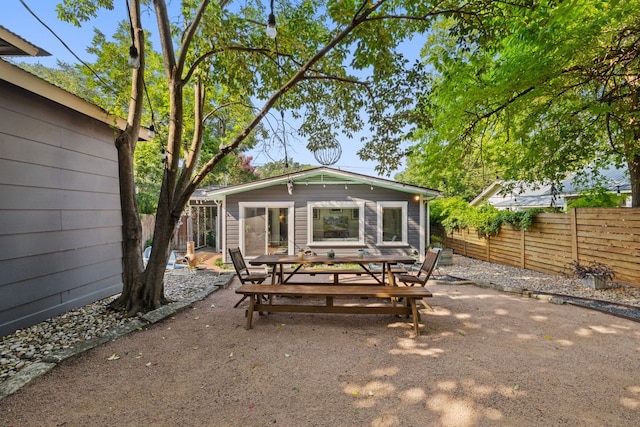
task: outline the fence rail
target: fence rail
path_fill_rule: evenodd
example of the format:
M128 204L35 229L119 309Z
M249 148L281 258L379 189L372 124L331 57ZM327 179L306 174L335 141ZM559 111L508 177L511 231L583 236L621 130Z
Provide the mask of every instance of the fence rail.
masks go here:
M484 237L472 229L455 230L447 234L442 228L434 227L434 232L444 237L445 245L453 249L456 253L481 260L553 274L570 274L569 264L574 260L584 264L594 261L606 264L615 271L614 281L640 286L640 208L574 208L568 213L545 213L537 215L531 227L525 231L514 230L508 225L502 227L497 236Z

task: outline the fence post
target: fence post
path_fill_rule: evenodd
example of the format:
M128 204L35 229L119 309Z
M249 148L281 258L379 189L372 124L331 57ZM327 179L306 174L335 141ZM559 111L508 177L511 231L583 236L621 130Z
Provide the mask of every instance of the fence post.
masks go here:
M572 260L579 261L578 256L577 230L577 212L576 208L571 208L569 212L570 218L571 243L571 250Z
M520 247L520 267L524 269L525 267L526 269L526 263L525 256L526 248L525 229L521 230Z
M465 234L465 229L464 227L461 231L461 233L463 244L463 255L466 256L467 256L467 238Z
M487 262L491 262L490 251L490 245L491 237L492 236L488 235L486 237L486 260Z

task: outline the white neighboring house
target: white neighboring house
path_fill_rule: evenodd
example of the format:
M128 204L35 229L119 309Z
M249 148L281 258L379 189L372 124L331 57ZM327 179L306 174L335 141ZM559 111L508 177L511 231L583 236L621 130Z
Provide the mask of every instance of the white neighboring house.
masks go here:
M575 181L576 174L572 174L557 185L548 184L540 185L517 183L508 186L505 181L497 180L484 189L477 197L469 203L473 206L478 206L485 202L501 210L516 210L535 208L556 207L565 209L569 203L583 192L592 188L596 185L596 181L604 183L608 191L619 194L627 194L628 196L624 206L631 206L631 189L627 168L619 169L612 167L599 171L599 176L594 176L592 181L579 184Z

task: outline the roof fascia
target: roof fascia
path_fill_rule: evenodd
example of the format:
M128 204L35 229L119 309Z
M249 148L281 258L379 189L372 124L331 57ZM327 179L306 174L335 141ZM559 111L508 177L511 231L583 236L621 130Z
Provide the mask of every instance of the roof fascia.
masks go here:
M0 27L0 38L9 44L13 46L18 50L23 52L25 56L51 56L48 52L34 45L18 36L7 29L1 26ZM19 55L13 55L16 56L21 56Z
M302 171L270 178L249 183L219 189L207 192L209 197L213 197L224 195L235 194L286 183L290 178L295 184L296 180L308 179L316 176L320 179L318 182L306 181L310 184L321 184L324 176L329 176L335 178L343 179L343 181L327 181L326 184L356 184L373 185L406 193L420 194L429 198L434 198L440 195L439 191L397 182L380 178L363 175L329 168L315 168Z
M126 129L127 121L119 117L110 114L103 109L75 95L13 65L3 60L0 60L0 79L61 105L113 127L123 130ZM141 127L140 132L140 138L149 140L148 129Z
M487 187L475 198L469 203L471 206L475 206L494 195L498 193L502 187L502 181L495 181Z

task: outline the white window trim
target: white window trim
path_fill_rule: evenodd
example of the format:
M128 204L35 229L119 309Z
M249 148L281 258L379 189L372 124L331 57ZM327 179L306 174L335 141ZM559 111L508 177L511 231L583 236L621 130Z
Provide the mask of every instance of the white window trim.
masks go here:
M238 202L239 211L238 216L239 214L239 246L243 254L246 253L244 245L245 239L245 208L263 208L267 209L272 208L288 208L288 215L289 219L288 224L288 255L295 255L294 247L294 232L295 228L294 226L295 202L269 202L266 201L262 202Z
M376 228L377 232L377 246L406 246L408 243L408 225L408 201L379 201L376 206L377 214L377 224ZM401 208L402 212L402 240L391 242L387 242L383 241L383 208Z
M350 201L346 202L336 201L327 201L323 202L307 202L307 246L322 247L348 247L356 245L364 245L365 233L365 221L364 217L365 205L365 201ZM359 212L358 221L359 219L359 230L358 232L359 240L341 241L327 241L313 242L313 208L341 208L346 209L351 208L358 208Z

